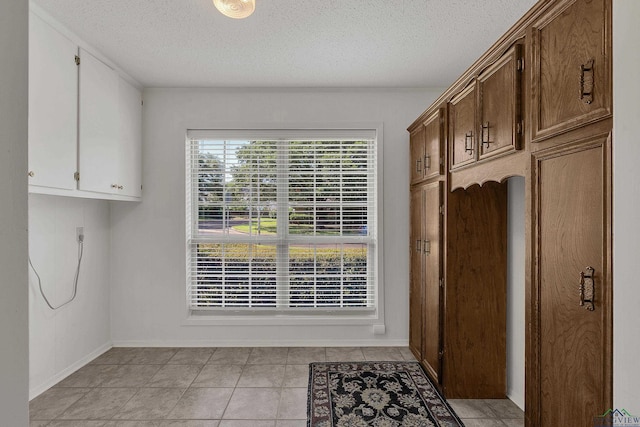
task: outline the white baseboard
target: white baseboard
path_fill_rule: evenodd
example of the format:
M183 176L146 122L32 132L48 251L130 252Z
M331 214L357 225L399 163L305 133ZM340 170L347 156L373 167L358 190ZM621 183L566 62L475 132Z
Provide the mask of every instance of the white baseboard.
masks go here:
M521 409L524 411L525 407L524 402L524 395L523 393L512 390L507 390L507 398L509 399Z
M112 343L106 343L101 346L86 356L59 372L54 375L44 382L34 387L30 387L29 394L29 400L33 399L59 382L93 360L113 347Z
M357 340L253 340L239 339L237 340L204 340L200 341L186 340L163 340L159 341L155 340L113 340L113 347L404 347L408 346L408 340L377 340L373 339Z

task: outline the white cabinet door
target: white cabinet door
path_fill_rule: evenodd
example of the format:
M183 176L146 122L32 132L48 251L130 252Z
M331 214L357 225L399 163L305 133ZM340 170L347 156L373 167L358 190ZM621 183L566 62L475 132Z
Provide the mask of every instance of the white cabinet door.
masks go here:
M119 136L118 84L118 75L114 70L84 50L80 48L79 95L79 166L80 178L78 186L80 190L105 193L118 193L117 141Z
M128 196L141 197L141 147L142 125L142 95L139 90L120 77L119 80L119 119L120 123L119 128L118 151L117 161L119 169L118 178L119 194Z
M77 84L78 70L75 60L78 50L77 45L55 30L34 13L30 13L29 34L29 125L28 132L30 185L73 190L77 187L74 177L77 165L77 104L78 88Z

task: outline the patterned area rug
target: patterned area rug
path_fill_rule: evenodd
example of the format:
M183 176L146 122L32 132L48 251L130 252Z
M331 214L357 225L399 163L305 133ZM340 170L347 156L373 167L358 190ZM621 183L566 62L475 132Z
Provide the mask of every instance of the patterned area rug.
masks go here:
M426 376L417 362L329 362L310 364L310 373L307 427L440 427L458 427L464 425Z

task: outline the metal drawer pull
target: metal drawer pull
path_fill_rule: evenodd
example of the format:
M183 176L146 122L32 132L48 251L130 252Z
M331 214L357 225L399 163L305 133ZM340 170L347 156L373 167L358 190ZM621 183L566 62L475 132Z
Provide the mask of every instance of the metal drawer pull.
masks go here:
M417 159L416 162L416 171L417 173L421 172L421 167L422 159Z
M430 170L431 168L431 157L428 153L424 158L424 164L425 170Z
M417 239L416 242L416 252L421 252L421 239Z
M587 63L580 66L581 73L580 78L580 99L586 104L591 104L593 101L594 77L594 59L590 59Z
M489 130L490 126L488 121L482 124L481 143L482 145L486 144L488 149L489 147L490 141ZM486 140L485 137L485 133L486 135Z
M473 148L473 133L474 132L470 131L465 134L465 152L469 153L473 153L474 149Z
M430 241L428 240L424 240L423 243L423 252L427 255L431 254L430 253Z
M586 267L587 273L580 272L580 284L579 288L580 298L580 306L583 306L586 310L591 311L595 310L594 302L595 292L595 283L594 274L595 270L591 267Z

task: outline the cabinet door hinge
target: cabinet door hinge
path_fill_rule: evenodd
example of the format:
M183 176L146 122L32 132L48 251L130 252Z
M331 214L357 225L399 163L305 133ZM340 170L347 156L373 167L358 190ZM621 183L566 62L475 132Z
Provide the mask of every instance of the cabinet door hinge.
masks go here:
M439 165L442 166L444 165L444 156L440 156L439 161Z
M517 122L516 127L516 132L518 135L522 135L523 133L523 129L524 127L522 119L521 121Z
M79 181L80 179L80 174L79 172L75 172L74 175L74 179L75 181Z
M518 58L516 62L516 70L519 71L523 71L525 66L524 58Z
M441 278L439 280L439 286L442 288L444 285L444 280L445 279Z
M439 208L439 213L442 215L444 215L444 205L440 205Z
M438 359L441 360L443 359L444 352L443 351L439 351L438 355Z
M75 63L76 65L80 65L80 57L77 55L75 55Z

